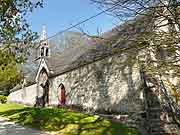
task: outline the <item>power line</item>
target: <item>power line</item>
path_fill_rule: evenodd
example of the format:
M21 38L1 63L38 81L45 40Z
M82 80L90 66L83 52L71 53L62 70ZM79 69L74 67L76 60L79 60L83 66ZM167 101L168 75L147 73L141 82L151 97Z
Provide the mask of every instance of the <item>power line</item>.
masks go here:
M81 24L82 24L94 18L95 18L100 15L116 7L117 6L119 6L118 2L119 3L118 1L115 5L109 8L107 8L107 9L100 12L99 13L88 18L73 25L63 30L58 32L52 36L49 37L44 40L42 40L38 43L40 43L44 41L52 38L67 31L73 28L75 28Z

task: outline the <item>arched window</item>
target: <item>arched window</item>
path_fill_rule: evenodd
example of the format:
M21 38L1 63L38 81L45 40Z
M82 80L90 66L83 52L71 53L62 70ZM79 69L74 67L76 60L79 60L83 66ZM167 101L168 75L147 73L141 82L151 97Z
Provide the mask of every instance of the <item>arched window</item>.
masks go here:
M50 55L49 54L49 51L47 47L46 49L46 56Z
M44 48L43 46L40 50L40 56L44 56Z
M65 105L66 103L66 94L64 85L61 83L58 88L58 93L59 105Z

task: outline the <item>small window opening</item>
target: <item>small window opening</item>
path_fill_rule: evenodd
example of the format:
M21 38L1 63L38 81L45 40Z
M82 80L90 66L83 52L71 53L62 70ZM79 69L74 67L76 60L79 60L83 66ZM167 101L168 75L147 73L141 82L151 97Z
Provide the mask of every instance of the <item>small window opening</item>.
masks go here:
M46 50L46 56L50 55L49 54L48 55L49 51L47 47Z
M44 54L44 47L42 47L41 50L40 55L43 56Z

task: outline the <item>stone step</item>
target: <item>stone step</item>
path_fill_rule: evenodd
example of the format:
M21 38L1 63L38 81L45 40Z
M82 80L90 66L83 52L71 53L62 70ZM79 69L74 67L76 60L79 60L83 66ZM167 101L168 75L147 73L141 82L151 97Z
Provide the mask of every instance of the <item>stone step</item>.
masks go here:
M151 113L149 113L149 117L152 118L160 118L160 113L155 112L157 113L153 112Z
M162 128L157 128L159 127L155 128L151 128L151 133L163 133L164 132Z
M153 127L157 128L155 127L163 127L161 123L157 122L156 123L152 123L148 125L152 128Z
M159 113L159 116L161 112L159 111L149 111L148 114L151 115L157 114L158 115Z
M151 135L165 135L165 133L163 132L155 132L153 133L149 134Z
M162 122L158 119L150 119L149 122L151 124L155 123L159 123Z
M154 102L149 102L148 105L149 107L154 106L159 107L160 106L159 102L153 101Z
M150 110L149 110L148 114L154 114L155 113L160 114L162 112L159 110L153 109L155 110L152 109Z
M149 107L147 111L160 111L162 110L158 107Z

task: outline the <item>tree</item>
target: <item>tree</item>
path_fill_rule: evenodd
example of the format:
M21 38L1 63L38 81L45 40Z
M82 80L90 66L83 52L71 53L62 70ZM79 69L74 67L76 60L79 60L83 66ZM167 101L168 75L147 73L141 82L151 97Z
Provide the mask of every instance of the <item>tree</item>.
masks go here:
M133 33L133 36L122 36L121 30L116 36L115 40L111 41L110 45L115 42L126 42L132 40L134 45L124 51L134 48L142 53L137 58L140 65L143 65L143 69L150 78L156 79L156 84L163 94L162 97L165 97L166 103L167 101L174 115L173 117L176 122L180 127L180 121L177 109L180 103L180 88L178 87L180 79L180 66L179 62L180 58L180 32L180 0L90 0L97 4L101 8L105 8L115 6L108 14L112 15L120 20L121 23L126 21L128 27L125 28L132 30L130 31L125 31L130 35L129 33ZM176 78L176 83L172 82L172 78ZM134 30L134 25L131 29L131 24L136 25ZM138 32L138 27L142 28ZM116 31L119 31L118 26ZM137 22L138 24L134 24Z
M11 89L20 81L21 77L20 70L18 68L18 63L17 65L15 54L0 50L0 91L3 91L3 93L8 94L10 89Z
M30 29L28 24L26 20L26 15L27 17L28 13L32 12L34 8L41 7L42 7L42 4L43 0L31 1L33 0L0 0L0 43L1 47L10 49L11 47L11 51L13 51L17 53L22 53L30 44L37 36L37 34L32 32Z
M33 41L37 38L37 34L31 31L28 23L26 19L26 16L30 13L36 8L44 6L43 5L43 0L0 0L0 70L0 85L1 89L9 89L13 87L20 79L20 69L18 64L20 64L24 63L29 52L29 48L33 46Z

